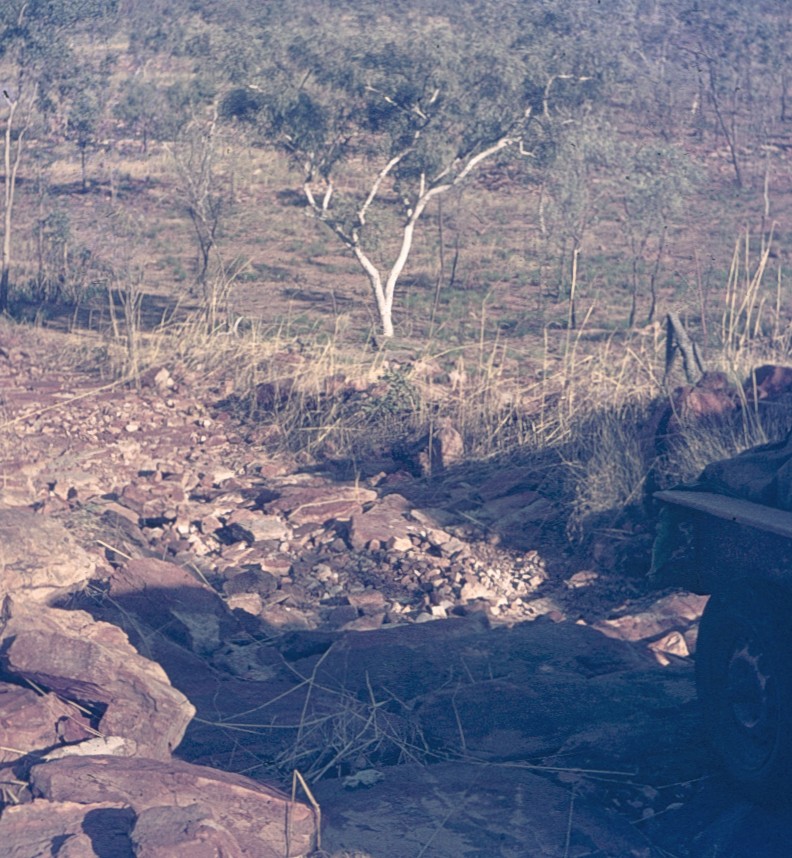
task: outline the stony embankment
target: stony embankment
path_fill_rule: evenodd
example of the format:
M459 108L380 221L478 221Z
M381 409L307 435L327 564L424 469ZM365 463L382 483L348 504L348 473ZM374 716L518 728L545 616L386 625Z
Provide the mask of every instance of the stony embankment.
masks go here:
M2 785L5 809L0 817L0 837L22 858L48 846L59 856L193 854L304 856L317 844L317 796L325 814L325 847L407 858L432 845L434 855L484 854L494 843L534 836L568 845L565 854L608 854L608 843L621 842L624 854L652 854L652 845L636 826L677 805L703 764L697 750L678 762L665 758L671 740L696 743L695 708L688 655L703 600L684 593L648 595L603 568L573 566L543 551L542 533L557 513L519 467L470 479L452 431L447 432L443 480L425 481L396 468L353 483L266 453L217 405L222 393L184 367L155 367L145 374L139 389L53 368L53 361L9 336L0 353L3 393L0 510L4 611L0 625ZM474 796L481 817L434 813L423 795ZM279 791L297 770L317 795L299 789L299 803ZM398 821L398 800L412 791L413 825ZM656 711L678 713L673 730L658 727ZM614 771L606 786L590 772ZM566 807L577 801L571 829ZM676 787L650 786L657 778Z

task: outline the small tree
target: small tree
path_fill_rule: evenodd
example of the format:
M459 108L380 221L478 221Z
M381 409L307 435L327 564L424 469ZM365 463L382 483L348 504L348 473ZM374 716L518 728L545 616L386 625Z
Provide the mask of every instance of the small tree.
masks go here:
M98 97L89 88L81 92L76 99L70 118L70 131L74 138L80 153L81 177L81 188L84 194L87 190L87 181L86 164L88 149L95 147L96 134L101 116L102 109Z
M555 161L543 178L539 201L539 227L543 242L557 249L558 268L556 300L568 299L569 303L568 323L572 328L576 327L576 313L574 289L579 257L585 238L601 217L607 191L602 179L615 159L615 134L601 118L587 117L582 121L572 125L559 145Z
M302 175L302 188L308 211L348 249L366 275L384 337L394 335L393 312L396 288L411 251L416 225L430 203L467 179L483 163L508 150L525 152L531 145L535 114L542 108L534 101L545 89L532 83L523 54L496 43L476 42L471 34L438 25L408 26L402 21L399 28L385 23L381 29L360 34L313 33L313 38L294 37L274 59L263 86L233 91L224 100L224 115L244 118L256 115L262 135L289 153ZM382 247L378 246L377 233L392 236Z
M677 215L681 214L686 199L693 187L692 168L684 154L672 147L628 145L622 147L620 159L624 174L619 183L617 198L622 210L621 222L631 252L631 298L627 326L632 327L636 321L638 299L643 281L647 282L650 300L646 323L652 323L656 311L658 278L666 247L668 231Z
M134 77L124 81L122 89L113 108L113 115L124 124L131 133L140 138L142 153L147 154L150 139L162 136L161 129L169 113L165 92L152 83L142 82Z
M202 294L208 329L212 331L216 328L218 311L231 281L227 277L217 245L223 219L231 206L231 194L224 178L218 174L217 165L219 148L217 114L204 121L195 119L185 127L173 145L169 147L178 180L179 198L192 224L197 247L196 284Z

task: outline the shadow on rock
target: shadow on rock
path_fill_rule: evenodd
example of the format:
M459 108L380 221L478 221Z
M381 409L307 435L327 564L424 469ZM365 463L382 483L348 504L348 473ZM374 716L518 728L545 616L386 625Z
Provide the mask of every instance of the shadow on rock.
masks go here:
M114 616L164 668L174 686L186 695L198 711L177 752L183 759L271 780L286 779L297 768L323 804L327 848L368 849L375 858L413 858L422 847L437 856L496 854L502 843L520 844L536 838L537 849L554 847L571 855L611 855L614 843L623 855L653 855L651 842L633 825L679 801L679 790L666 787L697 781L711 764L701 742L691 665L681 659L662 667L644 645L613 639L589 627L545 620L492 629L482 616L403 625L366 632L295 631L273 638L229 625L218 648L208 652L205 641L190 646L183 629L205 627L206 621L185 618L185 591L150 588L148 598L158 606L156 630L147 626L146 607L137 594L117 594L95 605L97 615ZM167 622L166 609L178 614L181 625ZM221 622L234 623L230 611Z

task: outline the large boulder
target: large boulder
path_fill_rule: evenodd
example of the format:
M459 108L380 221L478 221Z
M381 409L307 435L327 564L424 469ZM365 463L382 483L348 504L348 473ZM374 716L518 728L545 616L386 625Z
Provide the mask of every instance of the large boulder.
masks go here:
M140 814L131 835L134 846L136 858L218 858L244 858L245 854L232 834L215 820L210 810L197 804L184 807L169 806L148 808Z
M763 365L754 369L743 384L743 389L747 402L753 406L758 402L764 404L777 401L792 395L792 366L772 365Z
M7 599L5 617L0 625L0 661L4 670L68 699L92 706L101 713L98 728L105 736L122 736L134 739L139 752L154 758L167 759L180 741L196 710L184 695L172 687L162 667L140 655L131 645L123 631L108 623L95 621L86 612L62 610L24 603L20 604Z

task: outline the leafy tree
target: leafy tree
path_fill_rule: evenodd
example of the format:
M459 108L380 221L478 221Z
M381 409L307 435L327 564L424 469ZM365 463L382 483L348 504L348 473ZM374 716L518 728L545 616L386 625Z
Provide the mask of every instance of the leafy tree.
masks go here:
M337 17L330 28L314 22L309 33L296 26L283 42L269 45L271 64L256 84L230 92L222 106L226 118L257 119L259 133L286 151L302 174L302 188L308 211L350 251L366 275L384 337L393 337L393 308L397 284L409 257L417 223L431 202L466 180L484 162L509 152L530 155L551 122L546 99L556 105L556 91L549 92L550 76L537 78L530 51L507 37L488 40L474 29L460 29L441 19L406 18L398 22L381 18L363 28ZM559 87L558 101L562 102L564 87ZM392 237L381 244L378 235Z
M118 98L113 108L113 114L131 133L140 138L143 154L147 153L150 139L174 141L181 130L202 107L211 103L215 96L215 89L211 82L201 75L196 75L187 82L178 81L166 87L136 78L129 78L123 82Z
M113 115L123 123L135 136L140 138L142 153L148 153L149 139L170 136L164 126L169 115L167 99L164 91L154 83L141 81L136 78L129 78L123 83L121 92L113 108Z

